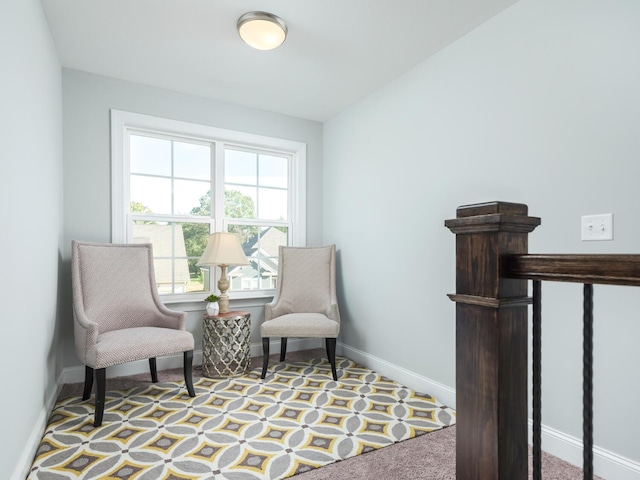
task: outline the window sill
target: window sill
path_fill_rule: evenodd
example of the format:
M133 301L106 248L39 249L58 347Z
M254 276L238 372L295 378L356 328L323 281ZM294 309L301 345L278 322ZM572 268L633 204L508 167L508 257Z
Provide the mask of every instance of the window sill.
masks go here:
M187 312L204 311L206 303L203 299L207 294L206 292L196 295L192 294L184 295L162 296L160 298L163 303L169 308ZM262 307L272 300L274 293L267 291L261 291L257 292L232 292L230 296L230 308L235 310L256 307Z

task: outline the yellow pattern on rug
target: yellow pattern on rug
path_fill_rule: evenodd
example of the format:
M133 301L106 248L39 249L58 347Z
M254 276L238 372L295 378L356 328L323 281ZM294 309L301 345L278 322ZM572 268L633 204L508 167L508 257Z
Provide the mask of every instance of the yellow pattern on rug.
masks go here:
M195 383L197 397L189 398L181 383L168 382L107 393L103 426L93 428L93 401L70 398L56 403L27 480L107 479L130 480L188 480L199 479L250 480L281 479L455 424L455 412L428 395L417 393L347 359L338 358L339 380L333 382L329 364L324 360L279 364L264 381L256 369L241 377L226 379L201 379Z

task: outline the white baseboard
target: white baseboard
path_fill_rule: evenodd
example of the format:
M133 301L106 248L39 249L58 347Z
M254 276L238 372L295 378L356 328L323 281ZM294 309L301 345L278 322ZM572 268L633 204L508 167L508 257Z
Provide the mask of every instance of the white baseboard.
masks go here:
M292 338L287 340L287 352L291 352L325 347L322 338ZM251 346L251 356L262 356L263 349L261 343L253 343ZM279 353L280 351L280 339L274 339L270 341L270 354Z
M456 404L455 389L438 382L422 376L380 358L339 342L337 350L338 354L344 356L378 372L418 392L426 393L434 397L440 402L455 409Z
M107 368L106 371L107 378L112 378L116 377L140 374L149 372L149 364L148 360L141 360ZM64 369L62 375L62 384L79 383L84 382L85 372L85 367L81 365L70 367ZM183 354L176 354L176 355L166 356L157 358L157 367L158 371L183 367ZM202 351L194 351L193 364L199 366L202 362Z
M48 393L43 406L33 427L20 457L10 478L12 480L24 480L27 476L32 464L44 432L46 428L49 417L54 407L62 386L62 374L57 378L56 385L56 389Z
M595 475L608 480L640 480L640 463L631 460L594 445L593 451ZM547 426L542 425L542 450L572 464L582 468L583 460L583 445L582 440ZM529 442L532 438L532 421L529 419Z
M109 367L106 372L108 378L147 373L149 370L149 364L147 360L141 360L135 362ZM287 351L290 352L321 347L321 339L311 338L302 338L298 339L290 339L287 344ZM83 365L65 368L61 376L62 384L75 383L79 383L84 382L85 367ZM180 353L176 355L166 356L157 358L157 367L158 371L183 367L183 357ZM262 355L262 343L252 343L250 349L252 357ZM197 349L194 353L193 365L202 365L202 351ZM270 341L270 352L275 353L280 351L280 339Z

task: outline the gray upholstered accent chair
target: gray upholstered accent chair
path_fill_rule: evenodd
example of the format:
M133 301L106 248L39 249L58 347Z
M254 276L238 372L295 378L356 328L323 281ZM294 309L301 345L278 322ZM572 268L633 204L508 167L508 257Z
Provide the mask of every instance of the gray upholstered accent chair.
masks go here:
M192 367L194 344L193 334L185 330L186 313L173 311L166 308L159 298L155 281L152 248L151 244L125 244L92 243L72 241L72 276L75 346L78 357L85 366L85 379L83 400L87 400L91 394L95 374L96 388L94 426L101 426L104 412L106 368L116 365L148 358L151 371L152 382L157 382L156 357L183 352L185 385L190 396L195 396L192 380Z
M280 361L285 361L287 339L291 337L308 337L325 338L327 354L331 366L333 379L337 381L336 363L335 359L336 343L340 328L340 319L336 295L335 266L336 245L323 247L288 247L280 246L279 253L278 281L274 300L265 306L265 322L260 326L263 345L263 366L261 378L265 378L268 367L270 337L281 337L281 348Z

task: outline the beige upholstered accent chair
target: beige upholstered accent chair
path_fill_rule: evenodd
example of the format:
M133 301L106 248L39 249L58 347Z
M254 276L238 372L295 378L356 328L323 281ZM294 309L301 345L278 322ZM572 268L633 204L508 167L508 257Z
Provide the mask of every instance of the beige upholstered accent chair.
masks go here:
M94 426L101 426L104 412L106 367L149 358L152 382L157 382L156 357L183 352L185 385L190 396L195 396L192 380L192 367L194 343L193 335L185 330L186 313L172 311L166 308L159 298L155 281L152 248L151 244L131 244L123 245L72 241L72 276L75 346L78 357L85 366L85 379L83 400L87 400L91 394L95 374L96 388Z
M278 281L274 300L265 306L265 322L260 326L263 345L263 366L261 378L265 378L267 372L269 359L269 343L271 337L281 337L281 350L280 361L285 361L287 339L291 337L308 337L325 338L327 354L331 366L333 379L337 381L336 363L335 359L336 343L340 328L340 319L336 295L335 268L336 245L323 247L288 247L280 246L279 253Z

